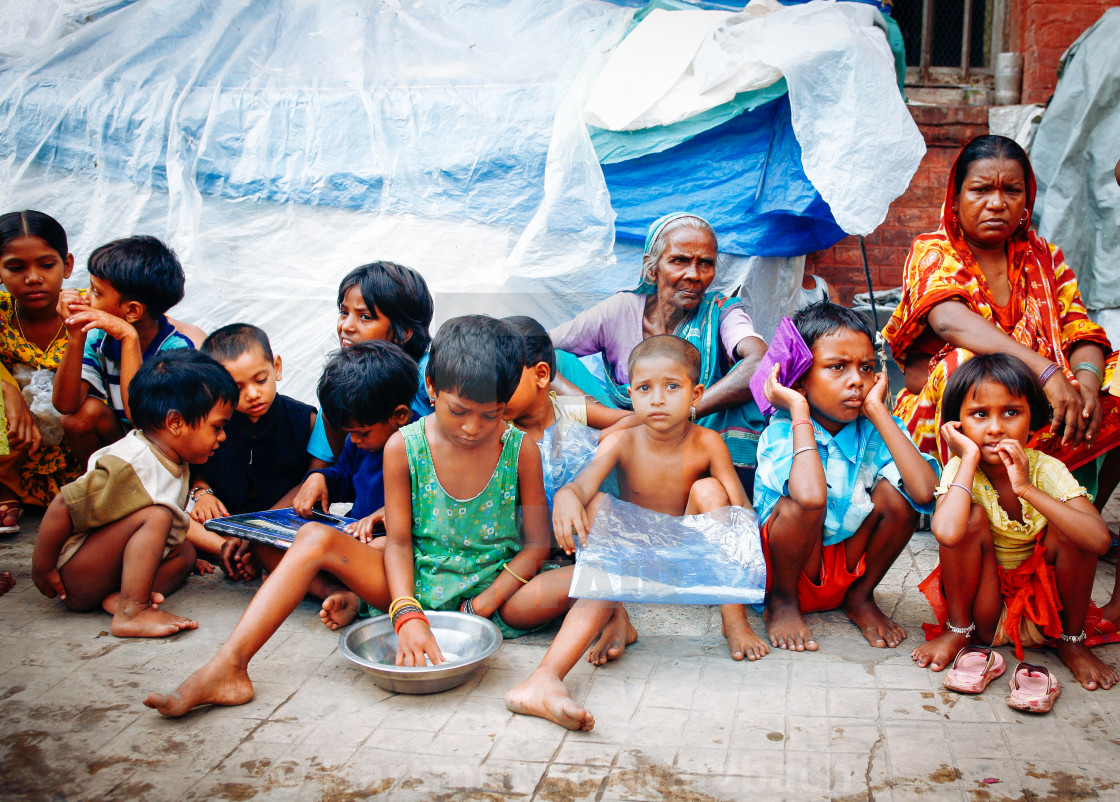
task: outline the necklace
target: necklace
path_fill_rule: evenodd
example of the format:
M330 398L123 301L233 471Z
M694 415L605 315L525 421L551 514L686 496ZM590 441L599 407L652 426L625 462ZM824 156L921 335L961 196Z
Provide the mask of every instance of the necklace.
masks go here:
M14 314L19 332L23 339L31 345L35 345L27 335L24 328L18 306L13 303ZM40 349L44 353L48 351L64 330L66 320L62 320L58 329L45 347Z

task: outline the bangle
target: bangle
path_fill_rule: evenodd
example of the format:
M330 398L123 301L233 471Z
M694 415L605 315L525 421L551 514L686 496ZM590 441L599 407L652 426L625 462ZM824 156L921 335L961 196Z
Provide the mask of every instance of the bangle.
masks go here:
M807 418L801 418L799 419L795 419L791 421L791 429L799 425L806 424L812 425L811 419Z
M970 497L970 500L974 498L973 494L972 489L961 483L952 482L949 484L949 488L956 487L961 489L968 493Z
M189 496L192 501L196 501L200 497L207 494L214 495L213 488L198 486L191 489Z
M1090 362L1080 362L1072 367L1072 371L1076 373L1080 371L1087 371L1093 373L1099 381L1103 383L1104 377L1103 371L1096 365Z
M510 568L508 563L505 563L502 568L516 579L522 584L527 584L529 580L522 577L516 573Z
M410 596L408 596L395 598L390 605L388 612L392 617L399 607L406 604L409 604L418 608L422 608L422 606L418 600Z
M476 614L473 607L473 599L469 598L464 600L460 606L459 610L461 613L472 614Z
M801 447L793 451L792 457L795 458L798 454L810 451L817 452L817 445L807 446Z
M1061 370L1061 367L1056 363L1052 363L1039 375L1039 380L1040 386L1044 386L1049 379L1057 372Z
M1029 490L1034 488L1034 484L1029 484L1023 491L1016 494L1021 500Z
M401 615L393 620L394 631L399 634L400 629L403 624L410 620L421 619L430 625L430 622L422 611L413 611Z

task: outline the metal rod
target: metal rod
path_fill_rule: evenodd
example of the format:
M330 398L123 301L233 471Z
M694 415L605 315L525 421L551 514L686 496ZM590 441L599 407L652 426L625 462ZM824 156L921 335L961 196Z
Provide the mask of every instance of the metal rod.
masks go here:
M929 78L931 43L933 30L933 0L922 0L922 11L923 19L920 48L919 81L923 84L928 83Z
M972 0L963 0L963 8L961 58L962 82L967 82L969 78L971 56L972 6Z

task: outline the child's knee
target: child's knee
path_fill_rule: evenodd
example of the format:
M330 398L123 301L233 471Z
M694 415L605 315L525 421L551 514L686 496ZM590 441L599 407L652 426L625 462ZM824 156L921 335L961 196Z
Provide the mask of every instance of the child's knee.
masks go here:
M106 416L116 414L102 401L95 398L87 398L76 412L61 416L61 423L65 436L80 436L100 432L106 426Z
M730 501L722 484L714 478L706 477L695 482L690 490L687 508L699 512L706 512L730 505Z
M767 525L772 536L779 530L786 530L791 528L803 533L820 535L823 530L827 510L823 508L816 510L805 509L787 496L783 496L778 500L768 521Z
M310 522L299 528L290 550L295 553L302 559L323 557L331 550L332 542L339 532L332 528L318 522Z

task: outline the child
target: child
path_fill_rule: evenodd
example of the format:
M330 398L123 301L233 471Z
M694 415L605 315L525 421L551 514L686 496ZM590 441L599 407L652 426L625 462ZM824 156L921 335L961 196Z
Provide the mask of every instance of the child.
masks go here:
M32 577L39 590L49 597L59 596L71 610L89 610L101 606L113 616L110 632L119 637L158 637L197 627L195 622L156 608L163 598L181 586L195 565L195 549L184 540L189 519L184 511L189 486L188 465L204 463L224 439L223 427L231 415L239 393L228 373L208 356L183 349L156 356L138 369L129 389L133 398L132 413L138 429L92 455L86 475L63 487L44 513L33 555Z
M78 459L84 463L94 450L119 440L130 428L128 385L143 361L162 351L194 347L191 341L180 333L164 314L183 298L185 278L182 268L174 253L159 240L148 236L136 236L102 245L89 256L90 290L84 297L71 289L62 291L57 307L68 332L67 344L56 375L53 399L55 407L63 414L63 427L68 444Z
M479 315L447 321L432 344L425 385L435 405L435 413L394 433L396 419L410 413L406 404L397 404L394 418L362 429L368 450L385 443L384 468L387 537L384 549L374 548L322 524L310 523L302 527L289 553L263 585L221 651L170 695L150 694L143 702L168 716L178 716L201 704L242 704L253 698L247 663L297 605L317 571L327 570L377 609L393 611L399 637L397 664L414 666L444 661L420 607L458 609L493 618L509 637L541 624L566 610L571 571L564 568L535 576L548 553L549 536L539 457L534 446L501 419L504 405L515 389L521 373L523 340L502 322ZM520 507L524 526L524 548L516 524Z
M943 397L941 435L953 455L942 474L932 528L939 545L940 567L920 586L935 605L943 632L911 653L918 665L942 671L971 640L996 646L1011 641L1021 661L1023 647L1054 644L1058 655L1086 689L1109 688L1117 682L1117 672L1090 653L1084 637L1097 558L1110 544L1109 530L1088 495L1059 460L1025 447L1032 433L1050 423L1049 406L1040 385L1025 363L1013 356L1000 353L972 357L951 375Z
M216 330L203 342L201 350L222 364L237 384L240 393L238 405L226 429L226 443L205 465L192 470L191 498L195 504L190 516L199 523L218 517L290 506L309 468L310 457L304 450L317 414L311 406L277 393L277 382L282 376L282 360L273 354L268 337L262 329L246 323L234 323ZM248 542L237 538L226 538L203 529L192 528L191 539L197 548L221 555L222 568L233 578L252 579L257 573L249 554Z
M343 278L339 285L337 333L340 347L346 348L363 341L384 340L397 344L418 364L418 373L422 378L427 362L427 351L431 340L429 329L433 314L433 302L426 283L419 273L407 267L386 261L379 261L355 268ZM332 463L340 452L345 435L332 427L320 415L315 424L307 449L319 468ZM431 413L432 408L420 380L411 407L421 416Z
M886 405L887 374L875 374L874 332L864 315L825 300L797 311L793 322L812 353L812 364L790 389L777 382L777 367L766 383L766 396L778 410L760 439L754 501L763 526L762 543L767 553L768 593L765 617L771 644L788 650L816 650L818 646L802 614L841 606L872 647L895 647L907 633L877 607L873 591L916 530L919 512L931 512L937 475L932 458L923 457Z
M574 549L573 532L585 539L603 498L598 485L617 465L621 499L670 516L699 514L730 505L750 506L732 463L730 453L717 433L689 421L704 391L699 383L700 352L686 340L670 335L658 335L645 340L632 351L628 366L633 411L640 425L610 434L603 441L593 462L576 480L557 491L552 518L555 535L569 553ZM623 609L619 602L580 599L570 611L552 645L533 674L506 694L506 705L511 711L546 718L570 729L590 730L594 725L593 715L573 702L562 681L595 636ZM743 611L743 605L723 605L725 630L733 656L758 659L769 651L765 643L755 635L744 617L727 608Z

